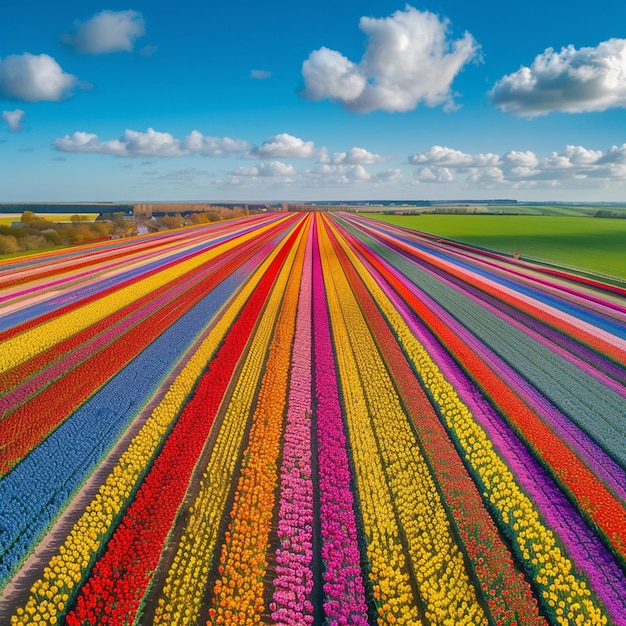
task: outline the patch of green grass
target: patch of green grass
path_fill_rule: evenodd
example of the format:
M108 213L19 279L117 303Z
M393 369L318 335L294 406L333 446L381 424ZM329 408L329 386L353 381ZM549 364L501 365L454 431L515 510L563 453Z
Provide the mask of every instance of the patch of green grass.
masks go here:
M626 220L593 218L588 217L513 215L436 215L402 216L370 215L375 218L385 222L459 241L508 253L519 252L522 257L546 261L582 270L626 279Z

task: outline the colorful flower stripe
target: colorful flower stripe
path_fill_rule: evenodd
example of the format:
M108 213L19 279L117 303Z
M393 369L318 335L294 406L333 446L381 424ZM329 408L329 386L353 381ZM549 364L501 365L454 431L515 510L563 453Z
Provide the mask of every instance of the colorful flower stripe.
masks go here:
M74 409L146 347L170 325L189 310L245 260L245 250L241 249L236 255L228 254L222 263L217 259L207 276L186 285L186 291L165 294L164 300L155 302L143 311L143 318L136 322L132 317L126 324L116 327L116 335L97 352L94 345L88 345L88 358L83 358L81 350L75 350L64 361L64 367L71 370L64 376L41 391L27 404L22 404L0 422L0 474L5 472L27 453ZM27 418L34 414L38 419ZM153 319L158 313L158 323ZM42 386L39 380L33 380Z
M153 624L190 624L196 622L205 599L205 589L217 547L218 531L235 472L250 413L254 403L281 302L289 280L297 249L294 245L294 237L299 235L301 222L283 249L282 259L284 264L276 280L269 300L261 316L214 441L206 467L200 479L197 492L171 561L166 564L167 570L162 587L155 586L156 606L152 620Z
M323 565L324 614L330 622L367 626L367 609L357 534L357 525L354 509L356 505L351 486L352 480L341 408L329 318L325 295L316 222L314 236L313 280L315 387L318 463L319 509L321 544L321 554Z
M193 389L197 380L219 346L243 306L262 279L267 269L279 255L284 256L284 246L273 250L218 320L211 331L174 381L162 400L142 427L116 465L94 499L74 526L64 543L45 569L42 577L33 584L29 597L24 607L20 607L12 618L12 624L27 624L45 621L44 615L57 615L65 610L67 603L93 562L103 543L111 533L112 526L145 473L147 467Z
M507 466L496 454L488 437L459 398L453 387L446 381L430 357L406 327L398 326L396 331L417 372L459 444L464 455L500 522L517 545L516 551L527 572L532 572L534 584L540 591L544 603L556 618L571 613L577 623L607 623L607 617L591 596L586 582L573 570L571 562L564 554L554 533L544 526L537 511L528 497L520 490ZM416 299L392 273L363 247L358 250L385 278L404 299L416 307ZM377 298L378 303L390 312L386 315L390 320L397 316L397 309L385 298ZM367 283L373 283L373 278L365 276Z
M287 397L290 356L295 332L295 318L293 314L297 306L304 260L305 247L300 239L295 245L296 253L283 301L277 315L275 330L269 350L254 412L252 416L247 445L243 453L233 504L229 514L230 520L219 559L218 576L214 584L212 603L207 624L249 624L248 620L258 621L265 611L264 592L264 579L267 568L267 547L273 519L276 487L278 483L278 463Z
M132 623L159 559L163 546L188 485L192 471L203 448L216 414L235 368L272 284L266 275L244 307L209 366L177 421L119 525L108 542L104 555L95 563L90 578L82 588L74 610L68 614L66 623L78 625L87 620L91 623L103 623L105 617L109 623Z
M514 565L510 551L503 542L493 521L489 516L476 487L467 473L436 413L423 391L415 385L414 374L389 327L375 304L385 298L382 291L371 283L372 298L356 275L367 276L367 270L359 261L337 230L333 229L341 250L340 259L369 324L376 337L376 343L392 375L405 407L413 420L429 464L433 469L444 497L451 510L451 520L462 537L475 577L478 581L491 615L496 623L509 624L514 621L524 625L545 624L545 620L539 616L537 603L523 575ZM396 314L389 322L397 332L403 331Z
M0 345L2 356L0 363L0 373L4 372L62 340L67 338L86 326L97 322L145 294L173 280L198 266L215 258L221 252L219 245L188 260L179 262L153 276L141 279L112 293L100 298L95 302L85 305L54 318L30 330L9 338ZM259 232L253 231L237 239L235 243L242 243L257 236ZM227 241L224 245L229 247L234 245L233 241Z
M312 468L312 344L311 291L313 232L310 228L306 240L306 246L298 299L289 378L288 400L280 472L280 493L278 507L278 537L280 544L275 556L276 566L273 581L274 590L270 607L272 619L277 623L294 626L300 626L313 623L313 606L311 602L311 595L313 588L313 540L314 510Z
M376 385L362 384L370 415L386 416L384 420L371 420L375 439L382 458L390 492L406 542L411 565L423 600L425 617L430 621L450 620L458 624L487 624L486 616L477 600L476 590L470 581L462 553L459 549L458 541L452 534L446 511L442 504L441 499L395 391L394 386L382 361L354 296L343 273L339 258L332 276L341 295L340 305L343 310L344 324L350 328L351 349L359 377L376 380ZM358 379L353 376L349 379L342 375L342 386Z

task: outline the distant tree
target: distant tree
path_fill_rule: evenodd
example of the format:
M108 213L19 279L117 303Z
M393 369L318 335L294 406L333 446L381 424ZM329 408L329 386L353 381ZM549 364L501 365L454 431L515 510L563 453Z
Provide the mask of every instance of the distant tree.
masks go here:
M41 224L46 222L45 219L38 216L33 212L29 210L22 211L21 220L22 224L29 224L36 225Z
M12 235L4 235L0 234L0 254L9 254L17 252L21 250L16 237Z

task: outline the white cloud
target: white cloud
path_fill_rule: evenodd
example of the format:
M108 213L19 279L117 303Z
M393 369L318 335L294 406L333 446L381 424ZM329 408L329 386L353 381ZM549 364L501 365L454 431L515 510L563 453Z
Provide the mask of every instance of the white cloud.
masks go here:
M80 54L103 54L121 51L132 52L135 40L145 34L145 23L141 14L133 10L115 11L103 10L90 19L83 22L78 21L74 23L75 31L73 35L65 35L61 38L63 42L71 46Z
M248 155L251 158L257 158L261 159L270 158L310 158L316 156L317 152L312 141L305 141L299 138L285 133L281 133L268 138L259 146L252 149Z
M457 150L442 146L434 145L425 152L413 155L409 157L409 163L413 165L424 166L435 165L441 167L449 167L453 168L466 167L474 167L497 166L500 162L500 157L492 153L470 155Z
M101 154L125 157L169 157L188 156L194 154L199 154L210 157L223 157L244 152L248 150L250 146L247 142L227 137L223 138L205 136L194 130L188 136L181 140L168 133L159 132L151 128L144 132L127 129L121 139L101 141L98 135L79 131L54 140L53 147L58 150L64 152Z
M20 109L16 109L12 111L6 110L2 112L2 119L6 122L10 132L14 132L15 133L19 132L23 129L22 122L25 115L24 111Z
M304 175L305 178L320 185L340 185L365 182L371 180L371 176L367 170L360 164L353 165L339 164L320 163L312 170L307 170Z
M626 144L619 147L615 145L605 152L586 148L582 146L569 145L561 152L552 152L540 159L533 151L509 151L501 156L492 153L482 154L469 154L443 146L433 146L426 151L410 157L410 162L416 166L414 177L416 181L424 183L447 183L453 181L477 188L516 188L540 185L551 187L557 187L566 181L568 185L579 185L596 181L601 181L605 183L612 181L621 182L626 178Z
M423 167L415 172L414 179L423 183L446 183L451 182L455 179L452 173L447 167Z
M264 177L271 177L292 176L297 175L297 171L293 165L284 163L279 161L263 162L260 165L251 167L238 167L232 174L233 176Z
M368 37L366 50L359 63L354 63L339 52L323 47L312 52L301 68L306 87L301 95L310 100L327 99L338 102L348 110L360 113L382 110L391 112L412 110L421 102L431 107L443 104L450 109L454 107L451 84L463 66L476 57L479 47L472 35L466 32L461 39L449 40L449 21L427 11L421 12L408 5L404 11L397 11L387 18L362 17L358 26Z
M251 79L262 80L268 79L272 77L272 72L266 70L252 69L249 76Z
M0 96L13 100L22 100L27 102L50 101L60 101L70 96L78 83L78 79L74 76L64 72L55 59L46 54L35 55L28 53L20 55L11 55L0 61Z
M611 39L600 43L597 47L585 47L578 49L571 45L557 52L550 47L536 57L530 67L523 66L519 70L500 79L489 93L491 102L502 111L520 116L531 117L557 111L576 113L626 107L626 39Z
M377 154L370 152L365 149L357 147L353 147L347 152L342 152L334 153L331 158L326 149L321 149L319 163L344 164L352 164L369 165L385 161L387 158Z
M534 152L530 151L511 151L503 155L503 161L513 167L520 167L533 168L537 166L539 162Z

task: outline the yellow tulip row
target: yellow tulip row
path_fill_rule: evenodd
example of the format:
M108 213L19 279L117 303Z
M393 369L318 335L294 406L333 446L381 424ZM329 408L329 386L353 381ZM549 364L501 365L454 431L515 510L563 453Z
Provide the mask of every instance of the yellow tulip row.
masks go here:
M587 583L576 576L571 561L562 550L553 531L544 525L534 504L520 488L506 464L494 449L488 435L476 420L424 348L415 337L396 308L347 244L342 240L342 246L386 317L413 364L424 386L429 392L442 416L460 444L464 456L484 486L484 494L503 522L513 530L519 553L527 564L526 571L536 571L534 584L541 592L547 604L555 609L558 623L606 624L608 620L602 609L592 598Z
M25 606L18 608L12 619L12 624L28 624L48 621L64 613L68 599L78 587L94 561L98 550L110 531L111 525L121 512L125 504L141 478L147 465L192 391L195 383L219 346L234 320L281 247L277 247L261 265L228 307L169 388L162 400L154 409L131 443L74 526L58 552L45 568L42 577L34 583Z
M297 244L297 253L275 328L248 437L248 444L243 456L239 478L230 515L231 520L219 561L220 576L215 580L213 605L207 624L247 625L249 619L257 623L265 610L264 595L264 579L267 568L267 549L273 518L276 487L278 483L278 459L281 448L284 417L286 407L292 346L295 334L296 316L306 245L305 237L300 237Z
M270 228L274 228L276 224L270 224L255 231L243 235L234 240L229 240L207 251L127 286L85 305L54 318L22 333L6 340L0 344L0 374L35 356L59 342L65 340L80 330L97 322L112 314L143 296L185 274L230 249L257 237Z
M289 281L296 250L295 246L287 256L257 327L214 443L209 461L200 481L197 497L189 510L189 516L159 597L153 620L155 624L181 625L196 623L204 597L204 593L215 552L217 537L249 417L256 401L259 379L263 370L284 292Z
M352 388L353 396L359 395L360 415L359 425L349 426L351 438L353 430L370 430L369 456L375 456L378 450L382 461L383 480L392 499L400 526L406 540L410 565L414 573L423 602L425 618L431 623L487 624L487 620L465 566L463 555L452 534L446 511L397 393L354 295L336 257L328 259L327 272L334 282L336 303L329 304L337 346L337 352L346 355L341 375L342 389ZM333 316L333 310L340 307L340 314Z

